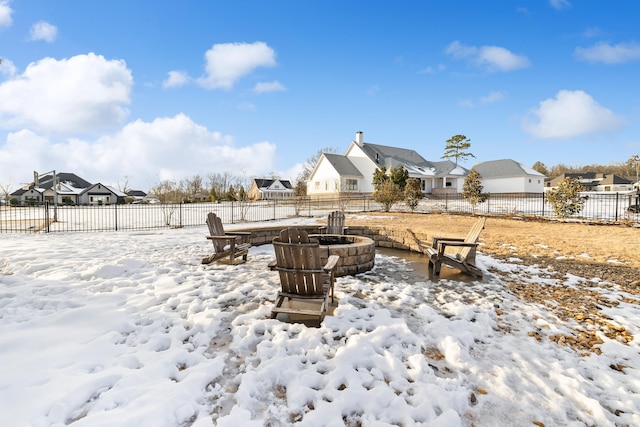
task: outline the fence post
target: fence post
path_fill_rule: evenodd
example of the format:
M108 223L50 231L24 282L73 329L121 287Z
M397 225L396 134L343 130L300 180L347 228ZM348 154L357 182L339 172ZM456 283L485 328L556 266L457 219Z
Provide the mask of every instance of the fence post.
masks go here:
M274 198L273 203L273 220L277 219L276 218L276 201Z
M50 231L49 211L48 203L49 202L45 202L44 206L45 212L45 218L46 230L48 234Z
M545 215L545 204L546 200L545 199L546 194L543 190L542 197L542 210L541 208L542 217L546 216Z
M620 193L616 192L616 196L615 211L615 221L618 221L619 203L619 194Z
M182 207L184 203L185 202L181 202L179 205L179 225L178 223L179 228L182 228L183 224L182 217Z
M448 193L445 192L445 212L448 211Z
M115 225L115 231L118 231L118 224L117 207L117 203L115 203L114 206Z

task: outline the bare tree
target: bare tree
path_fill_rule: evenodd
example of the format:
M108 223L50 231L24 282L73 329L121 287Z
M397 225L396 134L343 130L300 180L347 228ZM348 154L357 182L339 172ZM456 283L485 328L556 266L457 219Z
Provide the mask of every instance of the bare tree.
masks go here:
M329 153L334 154L338 152L338 149L335 147L326 147L319 150L305 161L302 167L302 170L296 179L298 181L306 182L309 178L323 153Z
M6 184L0 183L0 195L1 193L3 199L9 204L12 185L10 182Z

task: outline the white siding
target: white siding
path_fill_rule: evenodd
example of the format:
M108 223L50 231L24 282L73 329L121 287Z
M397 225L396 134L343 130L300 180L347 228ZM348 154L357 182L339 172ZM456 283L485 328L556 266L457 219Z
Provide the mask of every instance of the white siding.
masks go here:
M362 174L363 178L359 180L360 187L358 191L365 193L371 193L374 191L374 187L372 183L374 174L378 166L374 163L371 160L362 150L357 144L352 143L347 152L346 156Z
M337 194L339 191L340 176L330 162L323 157L322 157L310 180L307 184L307 195L320 195Z
M527 176L523 177L501 178L485 179L481 179L481 183L483 186L483 191L487 193L542 193L544 190L544 178L535 176Z

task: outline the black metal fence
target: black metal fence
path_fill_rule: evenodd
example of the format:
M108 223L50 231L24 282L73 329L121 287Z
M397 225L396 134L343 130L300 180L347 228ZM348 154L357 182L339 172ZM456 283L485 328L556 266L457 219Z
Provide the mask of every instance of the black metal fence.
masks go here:
M86 206L55 206L50 204L22 207L0 206L0 233L47 232L78 232L136 230L197 226L204 225L207 212L214 212L227 224L268 221L293 217L321 215L333 210L340 210L348 212L369 212L380 211L384 208L369 196L344 198L309 198L280 201L163 204L141 204ZM445 195L422 199L414 212L421 213L481 213L491 215L516 215L552 218L556 215L544 194L490 194L487 200L474 206L460 195ZM584 221L625 222L640 223L640 213L634 212L640 202L637 195L588 193L583 210L571 218ZM392 205L392 211L405 212L411 211L402 201Z

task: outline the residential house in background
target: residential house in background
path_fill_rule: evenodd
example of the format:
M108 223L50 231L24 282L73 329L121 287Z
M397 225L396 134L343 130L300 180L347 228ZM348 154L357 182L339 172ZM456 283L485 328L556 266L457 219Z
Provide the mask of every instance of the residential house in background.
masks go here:
M295 192L292 185L289 180L273 179L268 179L265 178L261 179L253 179L252 183L247 193L248 198L251 200L279 200L291 198L293 197Z
M495 194L502 193L542 193L544 190L545 176L531 168L527 167L522 164L510 159L505 159L476 163L472 168L480 174L483 188L483 192Z
M587 172L585 173L565 173L547 182L545 190L548 190L556 187L566 178L572 178L577 180L581 184L585 191L590 192L594 191L601 192L630 192L634 191L634 184L629 180L614 174L608 174L592 172Z
M450 161L431 162L426 160L414 150L368 143L363 140L363 132L357 132L355 140L351 142L344 156L326 153L322 154L307 182L307 196L332 196L354 194L370 194L374 192L373 179L375 171L384 165L388 172L391 168L402 166L408 171L410 178L416 178L420 180L423 193L430 194L456 193L461 191L468 170Z
M89 205L113 204L124 201L127 195L118 190L100 183L92 184L78 176L72 173L62 173L56 173L55 178L52 174L39 177L38 182L33 182L22 188L15 191L11 194L11 198L16 200L20 204L34 204L46 202L60 204Z

